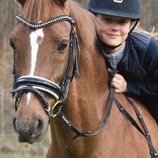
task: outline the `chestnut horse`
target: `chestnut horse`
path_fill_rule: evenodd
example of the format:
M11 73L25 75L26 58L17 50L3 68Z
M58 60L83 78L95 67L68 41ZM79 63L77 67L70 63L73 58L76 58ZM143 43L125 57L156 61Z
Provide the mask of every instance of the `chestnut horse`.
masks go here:
M13 123L20 142L26 142L31 144L42 139L47 131L49 124L51 128L51 143L46 158L128 158L152 158L157 157L158 143L158 128L156 123L144 106L139 102L135 100L127 99L124 94L114 94L114 90L109 84L110 77L106 68L103 56L99 52L96 41L95 23L93 15L71 0L16 0L21 6L21 13L16 16L18 21L11 35L10 39L11 45L14 50L14 68L15 82L13 90L13 95L15 99L15 105L16 111ZM136 106L140 112L137 111Z

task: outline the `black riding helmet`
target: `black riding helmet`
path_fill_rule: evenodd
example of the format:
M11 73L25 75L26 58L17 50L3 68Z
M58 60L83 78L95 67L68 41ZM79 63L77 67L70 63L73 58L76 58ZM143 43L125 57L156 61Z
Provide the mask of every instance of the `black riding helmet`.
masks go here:
M97 14L101 14L106 15L119 17L126 18L136 21L138 21L140 17L140 0L89 0L88 4L88 8L92 13Z

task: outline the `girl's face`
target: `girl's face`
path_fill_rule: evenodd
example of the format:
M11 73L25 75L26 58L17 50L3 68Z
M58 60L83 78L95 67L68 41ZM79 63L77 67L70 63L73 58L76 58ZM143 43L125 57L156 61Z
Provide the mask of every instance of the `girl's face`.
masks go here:
M97 32L100 40L108 46L113 47L119 46L115 49L119 50L119 47L121 50L121 47L124 43L127 37L129 32L130 32L132 25L132 23L130 19L122 18L118 17L108 16L99 14L96 16L97 22Z

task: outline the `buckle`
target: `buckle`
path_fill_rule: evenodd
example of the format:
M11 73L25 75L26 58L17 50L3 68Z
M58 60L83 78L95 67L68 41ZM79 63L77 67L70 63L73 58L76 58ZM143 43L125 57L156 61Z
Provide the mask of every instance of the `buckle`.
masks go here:
M60 103L64 103L60 100L59 100L56 102L55 103L50 109L50 116L54 118L57 116L58 111L61 111L62 107L62 104Z

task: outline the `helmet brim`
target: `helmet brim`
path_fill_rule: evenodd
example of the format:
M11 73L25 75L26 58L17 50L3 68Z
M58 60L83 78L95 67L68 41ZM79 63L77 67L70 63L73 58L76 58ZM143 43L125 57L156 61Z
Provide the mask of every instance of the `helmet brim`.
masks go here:
M102 10L101 9L99 10L91 8L90 11L91 12L96 15L99 14L110 16L118 17L123 18L134 20L139 20L140 17L135 14L131 15L133 14L122 14L122 12L119 12L115 11L115 12L111 10L104 10L106 9Z

